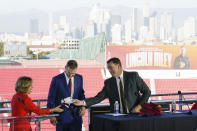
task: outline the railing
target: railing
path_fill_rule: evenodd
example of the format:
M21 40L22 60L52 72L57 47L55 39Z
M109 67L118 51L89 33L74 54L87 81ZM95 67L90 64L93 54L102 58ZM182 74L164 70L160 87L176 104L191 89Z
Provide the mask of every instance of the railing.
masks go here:
M183 93L177 92L179 93L175 93L161 94L152 94L151 97L167 96L177 96L180 98L178 99L161 100L149 100L149 102L154 102L156 104L173 104L171 103L175 101L178 105L179 103L179 110L183 110L182 109L183 104L190 104L196 101L196 99L184 99L184 97L182 96L187 95L197 95L197 92L187 93ZM108 106L110 104L108 103L101 103L97 104L90 107L93 107Z
M164 100L160 101L162 100L158 101L153 101L154 103L161 104L163 103L168 104L172 104L174 102L178 104L179 104L179 110L183 110L182 109L183 104L190 104L196 101L196 97L195 99L185 99L184 95L197 95L197 92L195 92L189 93L191 92L185 93L181 93L181 91L178 91L178 93L163 94L157 94L151 95L151 97L164 96L177 96L178 94L179 99L175 100Z
M153 97L170 96L178 96L178 99L161 100L148 100L157 104L165 104L172 105L173 101L174 102L179 105L179 110L182 110L182 106L185 104L190 104L196 101L195 97L194 99L184 99L183 95L197 95L197 92L187 93L181 93L180 91L177 93L161 94L153 94L152 93L151 98ZM0 102L0 113L9 113L11 112L11 108L7 107L8 108L3 108L3 105L6 104L11 103L11 101L2 101L4 102ZM89 108L88 111L88 121L90 121L91 108L109 106L109 103L100 103L95 105L94 105ZM42 108L46 108L46 106L40 106L41 102L47 102L47 100L45 99L40 99L36 100L32 100L32 101L37 103L37 107L38 106ZM38 131L40 131L40 119L39 121L38 119L37 124ZM4 117L2 118L6 119L9 117ZM2 119L1 116L0 118Z
M45 120L46 119L50 119L48 118L55 116L59 116L57 114L53 114L49 115L42 115L32 116L34 117L30 116L28 116L34 119L30 119L31 121L29 122L32 122L34 120L36 124L36 131L40 131L41 129L41 121ZM0 117L0 121L2 126L2 130L3 131L3 127L6 127L2 125L5 125L6 124L5 122L9 123L7 124L14 123L15 121L18 117ZM0 102L0 113L9 113L11 112L11 108L10 107L2 108L4 104L8 104L12 102L10 101L2 101L4 102ZM37 106L38 106L43 109L47 108L45 107L47 106L40 106L41 102L45 102L48 100L44 99L40 99L38 100L33 100L31 101L36 102ZM11 123L10 121L11 119ZM9 122L8 121L9 119Z
M50 114L48 115L36 115L28 116L8 117L0 117L0 123L1 127L0 125L2 131L4 130L8 130L6 129L10 127L6 125L8 124L11 125L15 126L13 125L16 124L17 124L29 122L35 122L35 127L36 125L35 129L36 131L40 131L41 130L41 126L37 123L39 123L44 120L49 119L52 117L55 117L60 115L58 114ZM11 131L14 131L14 128L11 128Z
M12 102L10 101L2 101L4 102L0 102L0 113L10 113L11 112L11 108L9 107L3 108L4 103L5 104L8 104ZM45 99L40 99L36 100L33 100L31 101L36 102L37 106L43 109L47 108L45 107L47 106L40 106L41 102L47 102L47 100Z

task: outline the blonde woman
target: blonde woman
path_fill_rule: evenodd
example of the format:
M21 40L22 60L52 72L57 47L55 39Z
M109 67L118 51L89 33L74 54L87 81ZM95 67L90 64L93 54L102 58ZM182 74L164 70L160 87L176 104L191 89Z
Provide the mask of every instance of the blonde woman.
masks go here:
M63 112L63 109L59 108L61 107L57 107L50 109L41 109L35 105L32 101L32 99L28 96L32 91L33 86L32 85L32 78L26 76L22 76L21 78L20 76L16 82L15 87L16 94L12 97L11 104L12 112L12 116L29 116L33 112L37 114L49 114L55 112L59 112L57 113ZM21 119L16 119L12 124L11 122L10 130L19 131L31 131L31 128L30 123L28 118L25 118Z

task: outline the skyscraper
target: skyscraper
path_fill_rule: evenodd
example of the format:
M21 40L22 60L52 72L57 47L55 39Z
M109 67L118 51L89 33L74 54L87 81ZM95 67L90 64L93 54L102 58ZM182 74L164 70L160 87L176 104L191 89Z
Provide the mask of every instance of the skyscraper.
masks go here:
M112 43L119 44L123 43L121 41L121 25L117 24L113 25L115 26L112 26L111 30L112 36Z
M63 31L64 30L65 35L66 34L69 34L70 32L70 25L69 24L66 16L60 16L60 22L59 20L60 27Z
M150 16L149 21L149 32L150 40L151 40L155 39L158 35L158 23L157 19L158 21L156 14L156 12L155 12Z
M146 3L143 8L143 17L144 21L143 19L144 23L144 26L148 27L149 26L149 22L150 10L150 5L147 3Z
M125 42L127 43L132 41L132 28L131 19L130 19L126 21L125 24Z
M189 17L187 18L189 19L185 20L184 25L184 38L186 39L195 35L196 35L196 29L195 31L196 27L195 22L196 24L195 19L195 17Z
M30 33L39 33L39 24L38 19L30 19Z
M48 15L49 19L49 28L48 26L49 30L48 28L49 34L49 36L53 36L53 15L51 11Z
M173 20L173 14L170 12L165 12L161 14L160 25L160 39L163 40L167 41L170 40L174 39L173 36L173 27L174 29Z
M121 16L119 15L111 15L111 26L115 25L116 24L121 24Z
M95 23L93 21L89 21L87 24L86 29L86 37L94 37L95 36L97 32L97 28Z
M131 21L132 27L131 26L132 30L132 34L130 35L132 35L132 39L135 39L136 40L138 36L138 25L139 27L138 23L139 25L138 20L138 9L137 8L133 8L132 11Z
M96 25L97 33L104 32L106 35L106 39L109 41L111 41L111 37L110 32L111 25L110 18L111 20L111 15L110 11L106 9L102 9L100 6L100 4L95 4L89 14L89 18L88 21L93 21Z

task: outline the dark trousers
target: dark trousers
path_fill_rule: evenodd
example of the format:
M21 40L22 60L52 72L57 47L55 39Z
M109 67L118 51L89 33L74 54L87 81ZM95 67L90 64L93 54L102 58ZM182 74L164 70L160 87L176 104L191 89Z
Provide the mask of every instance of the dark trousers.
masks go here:
M56 131L82 131L82 125L81 121L75 121L73 122L68 124L64 124L58 123L56 126Z

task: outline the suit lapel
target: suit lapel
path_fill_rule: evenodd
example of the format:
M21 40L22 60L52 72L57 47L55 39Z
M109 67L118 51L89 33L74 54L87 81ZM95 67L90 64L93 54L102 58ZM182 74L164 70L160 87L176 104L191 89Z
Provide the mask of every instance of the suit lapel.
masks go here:
M76 93L74 92L76 92L78 85L79 82L76 81L78 80L76 74L74 77L74 87L73 98L76 98L75 94L76 96Z
M69 97L69 93L68 84L66 80L65 74L63 72L61 76L62 83L64 83L64 87L63 88L65 89L63 89L67 97L68 95Z
M124 95L127 100L128 94L127 95L128 92L128 84L129 86L128 82L127 78L128 80L127 72L123 71L123 75L124 87Z
M110 87L115 88L113 90L115 91L111 93L114 93L114 96L118 97L115 99L119 100L119 95L118 91L117 82L115 77L112 78L112 84L114 84Z

